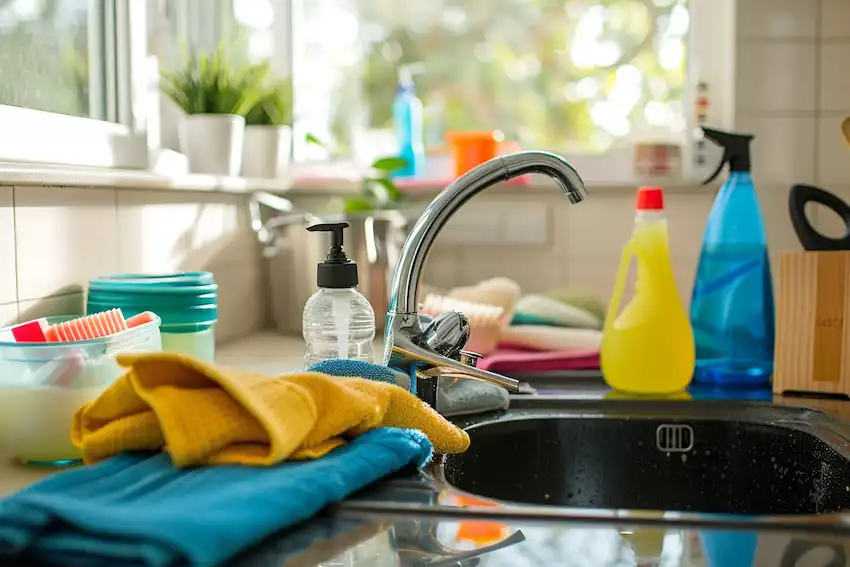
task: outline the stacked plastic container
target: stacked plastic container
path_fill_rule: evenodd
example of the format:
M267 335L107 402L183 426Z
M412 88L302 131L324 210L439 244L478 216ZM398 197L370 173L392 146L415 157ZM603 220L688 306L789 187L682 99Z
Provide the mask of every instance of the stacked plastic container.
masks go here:
M215 325L217 321L217 286L210 272L187 272L174 274L149 275L143 274L126 274L105 276L90 280L87 299L87 313L94 313L119 307L127 318L144 311L152 311L161 318L162 351L181 353L212 362L215 351Z
M125 371L116 363L116 356L123 353L160 351L161 347L158 317L147 323L112 335L93 339L67 342L15 342L7 328L0 330L0 347L0 452L23 462L59 466L77 462L81 457L81 451L72 445L69 430L74 415L79 407L94 400L116 379ZM49 324L61 323L70 317L46 318Z

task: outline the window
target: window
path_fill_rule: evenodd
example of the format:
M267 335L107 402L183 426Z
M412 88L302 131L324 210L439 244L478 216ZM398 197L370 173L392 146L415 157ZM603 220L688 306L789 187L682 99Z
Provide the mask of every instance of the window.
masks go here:
M132 38L130 22L144 26L144 14L137 18L138 6L131 0L1 0L0 5L0 126L5 135L0 138L0 160L75 165L142 168L147 164L147 151L143 133L144 119L133 105L133 91L138 85L138 74L143 66L134 61L134 49L139 44Z
M413 3L390 0L311 0L301 3L303 74L295 77L301 112L312 128L336 140L343 155L364 131L391 128L391 109L399 67L406 66L413 72L425 114L426 146L441 146L444 131L498 129L525 147L540 147L568 153L603 153L637 136L650 134L681 135L685 132L689 110L686 106L689 19L689 0L433 0Z
M75 116L105 118L105 100L103 73L98 60L89 59L90 38L90 13L88 0L57 0L42 2L12 0L0 4L0 85L0 103Z
M398 71L403 65L413 73L425 110L426 146L440 147L447 130L499 129L518 144L569 154L606 155L642 135L684 136L689 127L692 92L697 78L709 82L716 124L731 128L732 104L733 0L431 0L411 3L385 0L0 0L0 128L16 136L0 136L0 160L128 168L147 168L148 146L159 147L158 127L173 123L154 102L158 69L179 64L183 45L209 49L224 39L237 57L255 60L269 58L277 74L293 74L296 130L331 142L334 158L356 157L356 148L386 143ZM297 157L325 157L325 150L312 145L297 147L303 136L295 136Z

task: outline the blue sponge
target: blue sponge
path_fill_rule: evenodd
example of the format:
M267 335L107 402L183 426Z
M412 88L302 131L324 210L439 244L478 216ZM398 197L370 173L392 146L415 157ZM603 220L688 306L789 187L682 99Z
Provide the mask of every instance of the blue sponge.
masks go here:
M357 360L339 359L329 359L315 363L306 369L307 371L318 372L340 377L360 377L375 381L390 383L397 385L395 373L389 368L384 366L376 365Z

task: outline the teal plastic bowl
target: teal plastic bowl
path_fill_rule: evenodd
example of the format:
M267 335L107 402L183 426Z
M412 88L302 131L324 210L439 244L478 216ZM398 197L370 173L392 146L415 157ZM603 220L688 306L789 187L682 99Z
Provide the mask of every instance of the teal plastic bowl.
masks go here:
M172 274L120 274L103 276L89 281L87 297L87 313L96 313L119 307L127 318L145 311L152 311L162 319L161 331L164 351L185 353L205 360L212 360L214 356L214 329L218 316L218 286L210 272L187 272Z

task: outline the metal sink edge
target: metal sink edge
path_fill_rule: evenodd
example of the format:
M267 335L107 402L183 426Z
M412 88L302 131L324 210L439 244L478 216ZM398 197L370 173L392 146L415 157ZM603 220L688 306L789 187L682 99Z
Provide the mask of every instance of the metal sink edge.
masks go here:
M798 531L846 536L850 535L850 513L755 516L640 510L571 508L510 503L481 497L461 491L447 482L442 469L443 456L437 455L424 469L388 479L337 505L337 513L345 515L424 516L451 519L489 519L498 521L563 522L625 526L674 526L685 528ZM631 419L665 418L695 420L730 420L798 429L817 436L850 461L850 424L822 411L804 407L777 405L765 402L735 401L697 401L576 399L564 396L512 396L510 409L503 411L456 418L451 421L464 429L500 421L544 417L580 419L584 417ZM440 502L454 501L458 496L487 501L488 505L460 507Z

